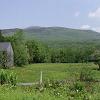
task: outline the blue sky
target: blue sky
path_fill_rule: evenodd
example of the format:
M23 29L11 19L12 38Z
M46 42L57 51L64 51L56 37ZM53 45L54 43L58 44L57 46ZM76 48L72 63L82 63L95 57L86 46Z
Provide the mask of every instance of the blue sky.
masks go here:
M100 0L0 0L0 29L7 28L14 28L18 27L19 28L23 28L31 26L59 26L73 28L90 29L98 31L100 31Z

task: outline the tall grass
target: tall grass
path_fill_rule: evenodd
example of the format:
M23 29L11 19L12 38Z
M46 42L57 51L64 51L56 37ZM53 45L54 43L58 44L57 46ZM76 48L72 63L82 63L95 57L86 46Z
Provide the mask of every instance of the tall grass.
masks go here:
M82 69L87 68L93 73L93 78L97 79L98 81L100 78L100 72L94 69L98 66L94 66L96 65L90 63L86 64L76 64L72 63L74 64L35 64L26 66L22 68L18 68L10 69L3 70L7 73L14 73L9 75L11 75L10 81L11 80L12 84L14 82L13 78L16 79L13 74L17 73L16 74L18 77L18 82L32 82L39 81L40 76L40 72L42 69L43 75L43 91L40 91L40 87L39 89L36 89L36 86L21 86L9 85L3 84L5 85L0 86L0 100L99 100L100 98L100 84L97 82L88 82L80 81L80 72L84 77L84 73L86 78L87 76L88 75L91 79L91 73L86 70L85 71L82 71ZM58 82L62 82L64 81L67 80L64 84Z

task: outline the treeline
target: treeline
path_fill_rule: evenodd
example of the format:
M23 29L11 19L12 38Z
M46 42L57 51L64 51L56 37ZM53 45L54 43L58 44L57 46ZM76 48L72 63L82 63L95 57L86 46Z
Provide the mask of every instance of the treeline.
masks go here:
M89 58L91 54L95 51L95 48L93 46L89 47L83 47L85 46L77 47L79 46L75 47L61 48L51 48L43 44L42 43L35 40L31 40L27 41L24 39L23 31L21 30L17 30L15 34L13 36L5 37L0 34L0 41L12 42L11 43L13 48L14 54L14 64L17 66L21 66L31 63L76 63L85 62L89 62Z
M94 49L93 48L89 49L91 48L82 48L79 47L75 48L68 48L56 49L52 49L51 52L51 62L53 63L57 62L62 63L76 63L89 62L90 55L94 52Z

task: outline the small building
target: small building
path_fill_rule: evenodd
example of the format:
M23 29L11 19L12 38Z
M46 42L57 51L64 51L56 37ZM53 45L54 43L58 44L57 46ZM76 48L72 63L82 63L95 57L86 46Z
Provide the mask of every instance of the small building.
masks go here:
M6 67L10 67L14 65L14 56L12 46L10 42L0 42L0 52L5 52L6 54L6 60L7 58L6 63ZM1 65L1 64L0 63L0 65Z

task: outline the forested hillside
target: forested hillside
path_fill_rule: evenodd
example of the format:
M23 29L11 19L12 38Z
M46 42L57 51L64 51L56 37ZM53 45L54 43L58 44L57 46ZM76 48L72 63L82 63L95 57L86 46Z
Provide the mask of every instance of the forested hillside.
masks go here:
M61 46L65 46L70 43L73 44L71 43L75 44L74 43L78 44L86 42L84 43L90 43L94 44L93 43L97 44L98 43L99 45L100 34L97 32L89 30L85 30L73 29L61 27L29 27L21 30L25 31L24 32L24 34L26 38L26 39L30 40L28 39L35 39L43 42L49 45L50 46L54 46L55 48L55 46L59 47ZM11 35L15 33L17 29L17 28L13 29L8 29L2 30L2 33L5 35Z

